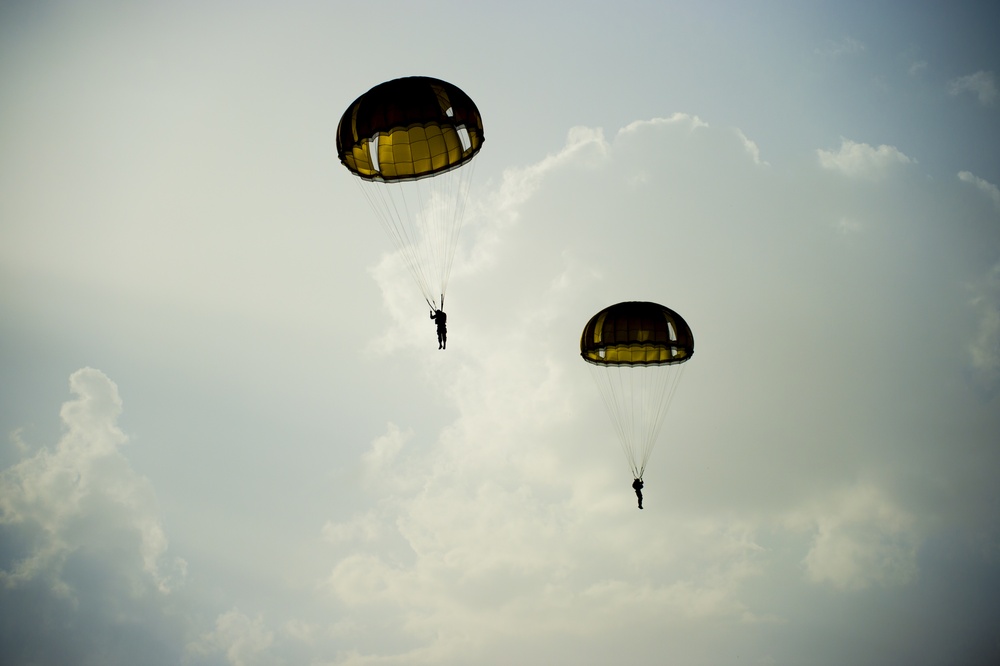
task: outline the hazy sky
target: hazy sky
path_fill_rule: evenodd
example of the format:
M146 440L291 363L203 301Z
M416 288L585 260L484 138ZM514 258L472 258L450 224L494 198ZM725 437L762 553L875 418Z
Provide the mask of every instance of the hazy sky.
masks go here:
M374 665L399 664L990 664L1000 662L1000 64L1000 11L991 3L620 2L96 3L7 2L0 6L0 558L0 654L10 664ZM440 353L424 301L335 152L335 126L348 103L377 83L409 74L439 77L465 89L484 114L485 136L448 294L449 347ZM659 301L685 316L698 342L645 475L645 511L637 511L628 467L577 344L592 314L623 299Z

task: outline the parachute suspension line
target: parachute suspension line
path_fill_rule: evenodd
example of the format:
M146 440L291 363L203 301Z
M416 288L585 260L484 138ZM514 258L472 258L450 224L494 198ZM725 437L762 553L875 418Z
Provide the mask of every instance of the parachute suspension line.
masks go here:
M429 77L403 77L374 86L349 106L341 118L337 133L337 152L343 165L360 180L362 193L389 237L430 307L440 295L443 304L458 243L458 237L469 195L469 186L474 169L469 163L475 158L484 140L482 120L474 102L461 90L449 83ZM441 114L440 103L450 98L453 107ZM427 155L428 150L445 149L446 154Z
M475 161L436 177L403 182L363 182L358 178L358 186L399 254L428 302L433 303L438 296L444 296L456 252L465 209L467 204Z
M621 447L634 478L638 478L641 472L635 462L635 422L631 406L632 392L631 376L623 374L629 370L614 366L596 366L590 365L590 372L605 405Z
M430 247L436 252L432 262L428 264L435 266L439 280L436 291L441 296L442 308L457 248L475 169L477 162L473 161L460 167L431 179L439 190L435 193L437 201L430 204L435 213L432 229L434 234Z
M454 178L448 179L448 185L452 185L452 190L446 194L446 200L455 202L450 221L445 225L447 230L444 241L440 246L446 249L441 259L441 282L439 291L442 299L442 307L457 248L474 174L475 168L478 162L474 160L451 172Z
M630 388L632 399L630 403L633 409L632 419L636 425L633 435L635 439L632 446L633 457L632 462L636 472L636 478L642 478L651 446L650 432L653 425L650 421L651 415L651 406L650 385L654 383L656 378L651 376L650 368L641 366L624 368L630 373L631 384Z
M637 388L637 383L641 386L641 377L637 371L639 369L626 366L615 366L613 374L618 381L618 388L617 393L622 401L620 408L624 422L624 428L628 438L626 449L632 471L635 478L642 474L637 459L637 448L642 432L641 426L643 422L641 405L637 414L635 408L635 396L642 394Z
M427 194L422 202L419 228L423 233L423 253L420 260L429 273L426 288L430 294L445 296L457 246L475 163L473 162L434 177L417 181L418 186L426 187Z
M632 418L637 425L634 434L636 440L633 444L633 463L640 475L644 472L644 468L649 455L648 451L651 445L650 436L653 424L649 420L651 416L651 403L650 388L655 381L655 377L650 376L649 368L643 367L626 367L627 371L630 373L632 382L631 390L633 411Z
M433 257L435 242L433 234L434 212L428 206L433 206L435 198L434 179L422 179L415 181L396 184L404 195L409 197L407 214L409 222L410 240L404 251L411 253L411 259L419 276L417 281L426 299L434 302L434 284L436 276L434 269Z
M397 251L401 253L412 276L420 283L421 278L419 269L412 252L406 250L412 247L413 239L411 230L405 222L409 217L407 200L400 192L394 192L395 184L385 183L363 182L359 179L357 183L360 190L374 211L384 231L389 237Z
M656 390L660 373L655 372L664 368L632 367L626 366L626 370L632 375L632 386L630 387L632 398L631 404L633 411L632 417L637 425L634 435L637 441L632 444L633 456L632 463L641 475L645 470L655 439L655 424L652 420L656 413Z
M662 402L662 415L660 416L657 428L657 437L659 436L659 432L665 420L665 415L669 410L678 386L686 369L686 364L680 364L679 367L675 367L671 369L668 385L665 392L665 396Z
M424 237L422 246L423 252L421 260L429 272L428 291L433 294L432 299L436 298L442 291L443 284L446 278L443 269L443 257L448 251L447 243L448 209L446 203L454 200L451 191L454 174L446 173L433 178L420 180L416 184L421 187L427 184L428 194L422 201L420 219Z
M634 478L642 478L656 443L676 388L679 382L683 366L621 366L617 365L599 366L590 365L590 370L604 402Z
M389 237L427 301L434 300L429 284L433 281L426 271L433 265L421 258L427 255L427 250L421 251L421 246L428 244L428 239L421 237L421 227L416 216L422 208L423 195L413 182L403 183L388 182L384 183L364 182L358 178L357 185L378 219L384 231Z
M635 473L635 467L631 462L633 458L631 454L629 444L631 440L626 423L621 417L622 412L621 405L621 397L614 392L609 369L591 368L592 372L613 425L620 445L631 470Z
M643 393L647 397L646 406L646 421L650 426L644 448L640 468L640 474L647 464L657 441L671 403L685 366L681 363L663 368L648 368L647 378L649 382L643 389Z
M633 411L631 417L633 424L632 463L637 473L636 477L641 478L655 442L656 423L654 420L657 414L656 405L658 396L657 386L661 383L665 368L642 366L626 366L621 369L629 373L630 383L630 403Z

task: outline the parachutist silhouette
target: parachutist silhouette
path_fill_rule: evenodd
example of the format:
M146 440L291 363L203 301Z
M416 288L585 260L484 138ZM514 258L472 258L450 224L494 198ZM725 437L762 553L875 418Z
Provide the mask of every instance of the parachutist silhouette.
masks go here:
M642 480L637 478L632 482L632 487L635 491L636 495L638 499L638 508L643 510L642 502L643 498L642 491L644 484Z
M437 330L437 334L439 345L439 350L446 348L447 329L446 326L447 316L445 312L439 309L430 312L430 318L436 322Z

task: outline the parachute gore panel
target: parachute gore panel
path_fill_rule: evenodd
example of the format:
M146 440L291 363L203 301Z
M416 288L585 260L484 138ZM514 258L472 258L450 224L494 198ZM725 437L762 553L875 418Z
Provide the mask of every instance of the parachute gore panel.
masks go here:
M352 103L341 117L337 133L337 149L340 160L352 173L366 180L389 181L404 181L420 179L456 168L471 160L479 151L484 140L483 122L475 103L459 88L446 82L428 77L405 77L377 85Z
M580 346L582 359L595 365L667 365L685 362L693 355L694 341L691 329L679 314L659 304L647 302L623 302L604 309L592 317L583 330Z

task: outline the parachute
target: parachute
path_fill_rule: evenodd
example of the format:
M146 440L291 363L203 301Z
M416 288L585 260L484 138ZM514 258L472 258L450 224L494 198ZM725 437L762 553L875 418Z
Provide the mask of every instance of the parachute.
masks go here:
M641 479L655 444L665 416L686 362L694 353L694 339L691 329L679 314L659 304L647 302L622 302L604 309L592 317L583 330L580 345L581 356L590 366L592 376L602 396L635 479Z
M337 151L342 164L358 178L357 183L432 309L442 307L462 223L473 169L469 166L484 142L483 122L475 104L459 87L431 77L405 77L377 85L354 101L343 114L337 130Z

